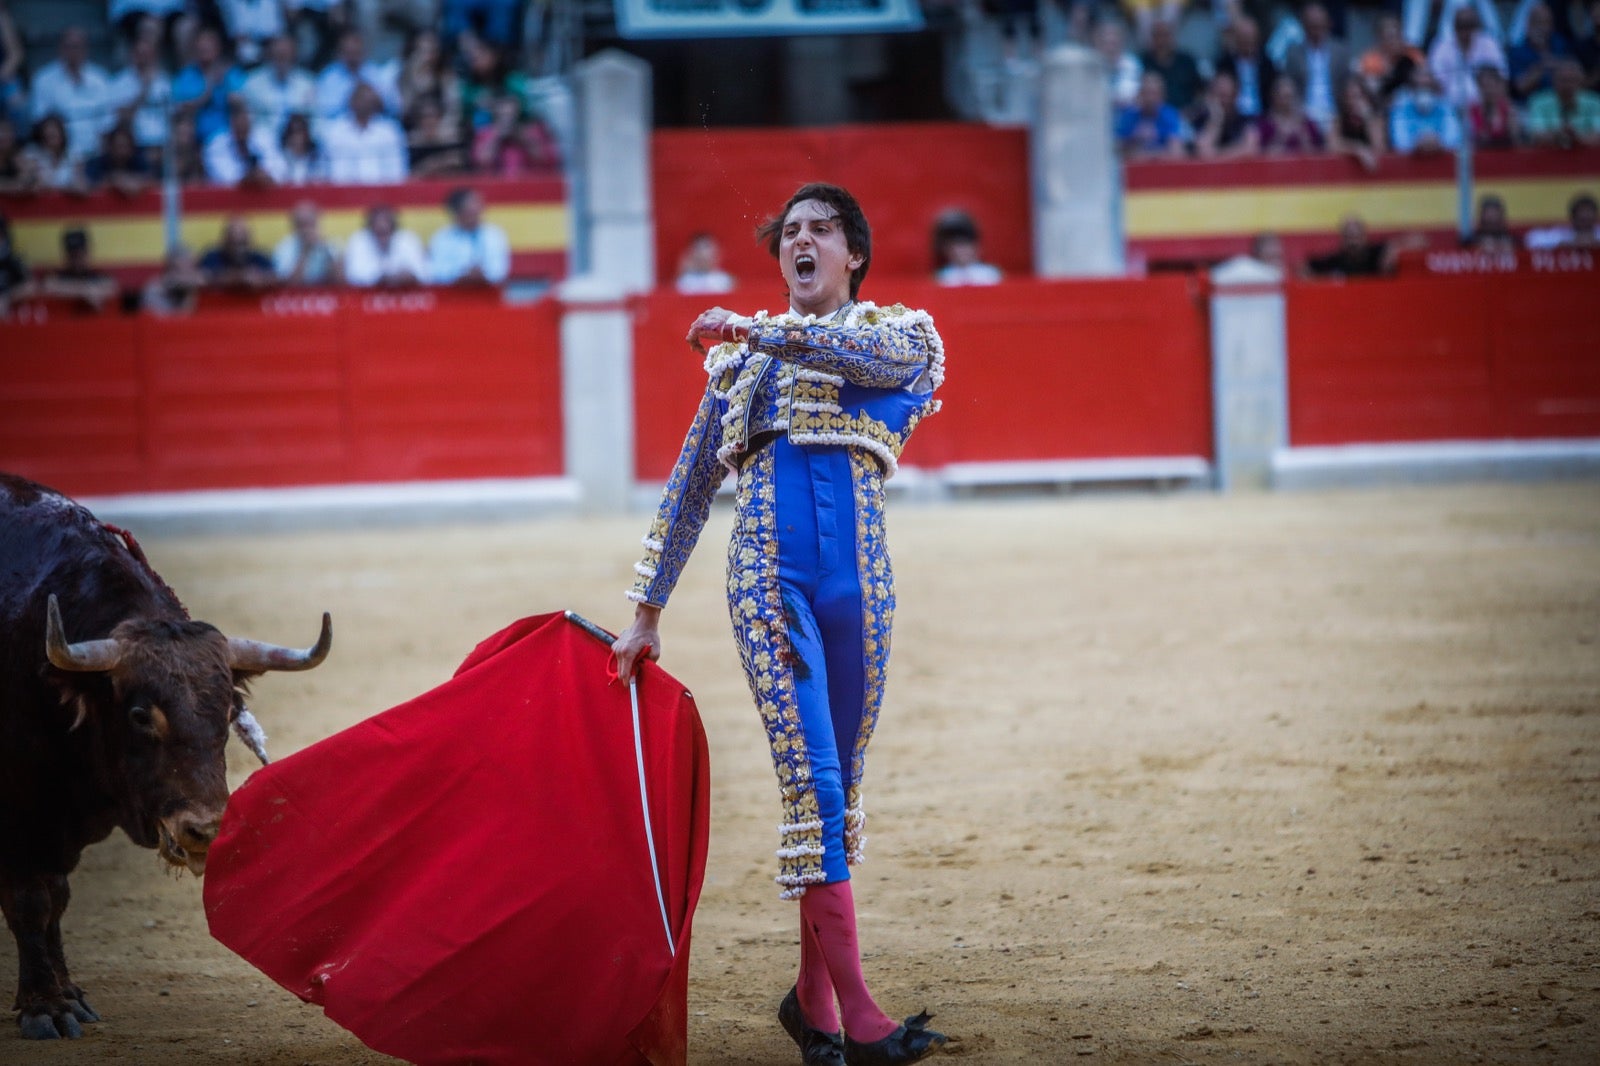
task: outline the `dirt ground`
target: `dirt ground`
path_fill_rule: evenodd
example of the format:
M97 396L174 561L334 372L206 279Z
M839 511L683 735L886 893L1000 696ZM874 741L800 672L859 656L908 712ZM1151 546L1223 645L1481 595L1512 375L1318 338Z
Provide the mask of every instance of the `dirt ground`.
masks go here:
M954 1054L976 1063L1593 1063L1600 1044L1600 485L1571 483L1264 496L1082 496L891 507L900 603L890 693L868 766L869 862L856 871L869 978L892 1013L933 1010ZM477 640L518 616L567 606L616 628L644 517L374 531L145 538L151 558L197 615L237 634L309 644L322 609L335 617L335 653L317 672L265 678L252 701L280 756L441 682ZM0 1029L0 1062L342 1064L386 1061L261 976L206 935L197 880L173 877L120 835L86 853L66 922L69 959L104 1019L80 1042L30 1046ZM713 840L695 931L690 1011L692 1063L791 1063L797 1056L773 1018L797 957L795 911L771 885L777 794L759 723L747 701L721 601L721 557L729 516L719 511L667 615L665 665L695 691L713 746ZM15 974L14 946L0 937L0 974ZM252 765L236 743L229 757L236 782Z

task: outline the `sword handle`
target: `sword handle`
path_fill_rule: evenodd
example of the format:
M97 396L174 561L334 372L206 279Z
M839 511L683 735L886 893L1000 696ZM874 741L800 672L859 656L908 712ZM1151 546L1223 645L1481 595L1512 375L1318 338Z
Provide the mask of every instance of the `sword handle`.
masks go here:
M574 624L591 636L605 644L609 648L618 638L600 626L571 610L567 610L563 612L566 619Z

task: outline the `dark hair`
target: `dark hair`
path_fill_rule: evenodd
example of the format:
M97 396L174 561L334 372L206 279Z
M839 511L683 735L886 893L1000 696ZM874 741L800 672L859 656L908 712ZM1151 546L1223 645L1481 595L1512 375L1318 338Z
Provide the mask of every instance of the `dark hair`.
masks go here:
M1586 206L1591 210L1600 210L1600 205L1593 194L1585 191L1577 194L1569 200L1568 211L1569 218L1574 216L1579 208Z
M847 249L862 258L861 265L852 271L850 282L850 298L855 299L870 266L872 256L870 225L854 196L841 186L824 183L809 183L800 187L788 200L777 214L764 221L756 230L757 242L765 245L770 255L777 258L785 220L795 205L806 200L817 200L836 211L846 239Z
M43 132L47 126L53 126L60 130L64 144L67 140L67 128L63 117L60 113L52 111L44 115L35 123L32 136L34 143L40 147L44 146Z
M308 155L315 157L320 151L320 147L314 137L309 118L304 112L291 112L285 118L279 137L280 148L286 148L291 129L303 128L306 135Z
M952 241L967 241L976 244L982 238L975 220L965 210L951 209L940 214L935 221L932 233L932 252L935 270L950 265L946 251L947 245Z
M459 214L467 200L476 190L469 186L459 186L450 190L444 201L446 207L453 214Z

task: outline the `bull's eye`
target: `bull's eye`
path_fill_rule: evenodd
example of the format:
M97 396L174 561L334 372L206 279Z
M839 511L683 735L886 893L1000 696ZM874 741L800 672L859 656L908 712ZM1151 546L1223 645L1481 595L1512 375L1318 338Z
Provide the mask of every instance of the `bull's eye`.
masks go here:
M155 718L150 708L142 705L135 705L128 710L129 719L134 728L142 732L151 733L155 732Z

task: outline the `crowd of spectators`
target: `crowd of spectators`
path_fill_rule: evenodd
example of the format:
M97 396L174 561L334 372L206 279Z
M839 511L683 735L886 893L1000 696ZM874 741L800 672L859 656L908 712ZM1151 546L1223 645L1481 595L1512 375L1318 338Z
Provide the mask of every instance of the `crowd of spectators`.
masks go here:
M1383 152L1409 154L1455 150L1468 137L1476 149L1493 150L1525 145L1570 147L1600 144L1600 0L1520 0L1507 27L1488 0L1406 2L1399 13L1379 15L1371 47L1356 53L1338 31L1344 4L1311 0L1264 33L1249 4L1217 2L1225 14L1218 54L1201 57L1182 51L1167 7L1138 3L1135 42L1119 15L1096 25L1089 38L1102 59L1114 108L1116 141L1125 158L1212 159L1340 153L1373 170Z
M79 26L61 32L52 57L26 55L7 0L0 0L0 194L109 188L134 193L160 177L169 162L179 182L225 186L281 186L394 183L413 173L436 177L476 174L516 177L561 173L560 116L551 113L546 92L516 64L516 29L526 0L421 0L389 5L414 19L403 53L388 62L373 60L344 0L110 0L109 17L120 32L120 67L112 74L91 60L90 34Z
M0 318L17 298L40 296L70 301L85 311L107 310L119 296L155 315L186 315L195 308L199 292L206 289L249 293L288 287L406 288L425 284L470 287L500 285L508 279L511 263L510 245L505 230L483 218L485 203L480 191L464 186L452 189L443 202L450 220L432 234L426 245L416 233L402 227L395 207L380 203L365 210L364 224L343 245L323 234L320 208L308 198L290 211L288 232L270 250L257 245L247 219L237 214L225 219L216 243L198 255L182 244L168 248L161 270L137 295L123 294L116 280L93 263L89 231L73 224L61 232L61 267L35 277L13 249L9 221L0 213Z

